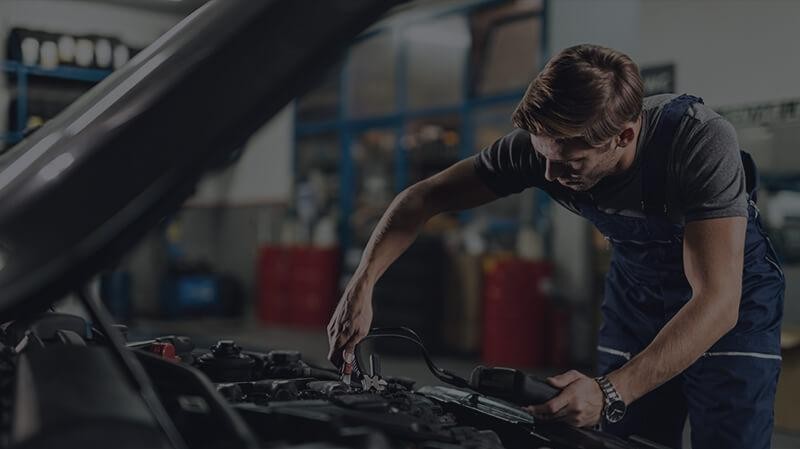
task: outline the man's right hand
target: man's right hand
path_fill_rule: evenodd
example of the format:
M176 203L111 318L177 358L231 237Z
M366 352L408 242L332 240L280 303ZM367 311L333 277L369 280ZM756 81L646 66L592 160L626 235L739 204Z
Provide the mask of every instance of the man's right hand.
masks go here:
M336 308L327 328L329 344L329 350L328 359L337 367L341 366L343 350L349 353L353 353L356 345L367 335L370 329L373 317L372 302L372 295L373 287L371 283L361 278L354 277L348 285Z

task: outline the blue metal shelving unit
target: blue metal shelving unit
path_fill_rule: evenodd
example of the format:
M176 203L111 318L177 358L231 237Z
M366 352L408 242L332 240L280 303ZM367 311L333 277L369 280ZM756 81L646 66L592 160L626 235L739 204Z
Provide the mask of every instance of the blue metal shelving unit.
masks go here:
M4 135L0 135L5 142L13 144L21 140L25 131L24 127L28 117L28 81L31 76L60 79L82 81L94 83L98 82L109 75L112 71L106 70L72 67L59 67L52 69L48 69L38 66L25 65L17 61L2 61L2 71L13 77L15 81L17 94L16 98L17 102L16 112L18 129L10 130Z
M368 118L352 118L347 110L348 86L347 63L339 73L339 105L337 117L333 119L310 122L295 121L295 141L301 138L327 133L338 133L340 149L340 197L339 204L341 215L339 226L340 243L342 248L350 248L350 232L347 221L353 209L356 171L352 157L351 148L355 136L368 129L381 128L394 130L396 136L394 166L395 190L397 194L408 186L408 162L403 140L404 127L409 120L447 115L457 116L461 119L459 159L470 157L474 151L475 112L497 105L505 105L519 101L524 93L526 86L489 96L475 97L471 93L470 62L468 57L463 68L463 101L457 104L430 108L410 109L407 104L406 79L408 59L407 45L400 39L396 58L395 71L396 112ZM377 28L359 37L359 42L381 33L399 33L406 26L432 21L456 14L467 14L477 8L503 3L503 0L479 0L469 4L437 12L422 19L388 28ZM540 44L541 61L547 61L547 19L548 1L544 0L542 8L538 13L526 14L525 17L539 17L542 24ZM516 223L509 220L498 220L490 225L490 229L503 232L515 229ZM535 208L538 214L545 214L550 205L549 197L537 194ZM462 212L459 217L464 221L470 219L470 212Z

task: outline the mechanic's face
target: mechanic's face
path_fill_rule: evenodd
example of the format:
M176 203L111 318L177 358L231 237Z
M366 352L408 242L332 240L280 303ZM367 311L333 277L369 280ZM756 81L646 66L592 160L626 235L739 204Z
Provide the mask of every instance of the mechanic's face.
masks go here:
M599 147L594 147L581 138L554 139L554 138L530 134L534 150L544 157L546 165L545 178L551 182L556 182L570 189L577 191L585 191L590 189L606 176L620 172L629 166L635 154L635 131L629 127L622 135L613 138Z

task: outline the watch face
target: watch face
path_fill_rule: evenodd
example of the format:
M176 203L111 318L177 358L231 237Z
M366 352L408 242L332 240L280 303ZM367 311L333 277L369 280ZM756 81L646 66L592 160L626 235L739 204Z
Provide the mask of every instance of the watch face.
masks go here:
M612 402L607 406L605 415L607 421L611 423L615 423L620 421L624 417L626 410L626 406L624 402L618 400Z

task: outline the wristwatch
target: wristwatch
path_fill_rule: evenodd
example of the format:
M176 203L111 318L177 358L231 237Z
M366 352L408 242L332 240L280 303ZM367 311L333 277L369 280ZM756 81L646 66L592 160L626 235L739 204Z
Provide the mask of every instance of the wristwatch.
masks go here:
M601 376L594 379L599 385L604 397L604 405L602 413L603 418L609 423L616 423L623 419L626 412L627 406L618 393L611 382L607 378L606 376Z

